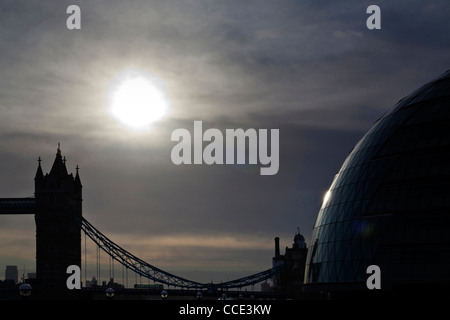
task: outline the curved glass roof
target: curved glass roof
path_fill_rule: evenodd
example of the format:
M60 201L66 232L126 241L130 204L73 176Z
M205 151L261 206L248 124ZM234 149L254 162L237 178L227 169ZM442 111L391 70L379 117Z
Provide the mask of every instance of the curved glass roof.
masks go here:
M334 178L317 217L308 254L305 276L305 284L334 283L365 283L367 276L366 270L369 265L375 264L380 266L385 287L405 283L450 283L450 176L450 70L398 102L396 106L377 121L353 149Z

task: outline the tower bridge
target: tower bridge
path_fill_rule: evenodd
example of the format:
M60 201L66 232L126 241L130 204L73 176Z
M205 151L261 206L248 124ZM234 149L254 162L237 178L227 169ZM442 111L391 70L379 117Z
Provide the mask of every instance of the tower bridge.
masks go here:
M81 248L82 232L87 236L114 261L120 262L126 269L134 272L140 276L172 288L217 291L250 286L270 278L279 273L285 266L280 265L249 276L225 282L215 284L198 282L186 279L167 272L148 263L119 246L94 227L82 214L82 185L77 165L75 176L67 171L65 158L61 153L60 147L58 144L57 154L50 172L44 175L41 166L40 157L35 177L35 197L21 198L0 198L0 215L34 214L36 229L36 285L41 292L51 292L61 295L73 295L66 285L68 275L66 271L68 266L73 265L82 266L82 252Z

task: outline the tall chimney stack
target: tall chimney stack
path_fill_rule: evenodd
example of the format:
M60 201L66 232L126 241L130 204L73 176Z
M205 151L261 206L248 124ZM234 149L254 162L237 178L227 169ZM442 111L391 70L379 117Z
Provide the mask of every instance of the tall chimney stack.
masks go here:
M279 257L280 255L279 237L275 237L275 257Z

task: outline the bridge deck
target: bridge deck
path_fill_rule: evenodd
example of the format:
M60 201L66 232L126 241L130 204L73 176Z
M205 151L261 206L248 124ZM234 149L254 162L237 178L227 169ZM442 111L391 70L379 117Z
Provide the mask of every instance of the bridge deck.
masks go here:
M35 214L35 198L0 198L0 214L4 215L7 214Z

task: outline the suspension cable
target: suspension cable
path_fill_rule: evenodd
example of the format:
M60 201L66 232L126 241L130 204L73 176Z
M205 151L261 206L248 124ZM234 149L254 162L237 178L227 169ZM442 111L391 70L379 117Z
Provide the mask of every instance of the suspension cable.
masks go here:
M174 275L153 266L133 255L116 244L104 235L84 218L73 216L80 225L83 231L94 241L97 246L97 267L99 282L100 280L100 249L107 253L111 259L110 266L110 278L114 271L114 260L117 259L119 263L132 270L136 276L139 274L141 284L141 278L142 276L150 280L173 287L196 289L207 288L212 285L209 283L200 283L185 279ZM271 277L280 272L284 268L284 264L279 266L242 278L213 285L216 288L221 288L225 289L234 288L240 288L258 283Z

